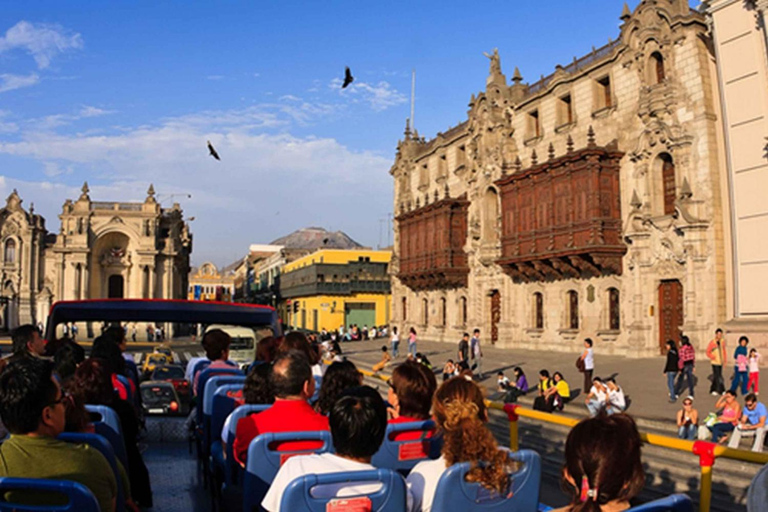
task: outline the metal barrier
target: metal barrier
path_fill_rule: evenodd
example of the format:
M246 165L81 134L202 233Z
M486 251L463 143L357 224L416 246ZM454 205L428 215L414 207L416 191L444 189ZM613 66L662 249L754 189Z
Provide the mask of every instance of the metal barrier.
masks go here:
M722 458L758 464L768 464L768 453L761 453L738 449L734 449L714 443L705 441L689 441L671 437L640 432L641 439L647 444L693 454L698 456L701 473L699 512L710 512L712 488L712 469L717 458ZM580 420L525 408L517 404L505 404L498 402L487 401L488 408L505 412L509 422L510 450L517 451L519 447L518 419L522 417L538 421L570 427L575 426ZM386 382L389 378L376 372L363 369L359 369L360 373L368 377L377 378Z

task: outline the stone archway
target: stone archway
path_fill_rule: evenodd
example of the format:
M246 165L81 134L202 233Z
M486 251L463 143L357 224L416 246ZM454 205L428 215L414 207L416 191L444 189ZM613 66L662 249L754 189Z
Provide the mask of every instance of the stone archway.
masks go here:
M86 284L90 298L128 298L132 297L133 290L140 290L140 286L133 286L132 279L141 279L141 273L133 272L132 255L132 239L128 234L117 231L110 231L97 238L92 249L90 267L90 285Z

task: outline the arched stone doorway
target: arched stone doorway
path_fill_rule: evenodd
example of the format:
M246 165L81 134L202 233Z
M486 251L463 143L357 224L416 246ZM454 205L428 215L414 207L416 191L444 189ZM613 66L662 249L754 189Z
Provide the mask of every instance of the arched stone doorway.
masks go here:
M90 298L132 298L132 271L134 266L132 262L131 238L127 234L117 231L111 231L99 237L94 244L92 252L90 270L90 285L85 288L90 289ZM142 275L138 272L136 279L141 280Z

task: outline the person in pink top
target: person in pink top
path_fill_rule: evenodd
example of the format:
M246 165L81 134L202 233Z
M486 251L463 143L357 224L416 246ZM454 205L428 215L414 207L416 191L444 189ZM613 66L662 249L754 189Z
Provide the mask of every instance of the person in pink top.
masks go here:
M229 334L219 329L213 329L205 333L202 344L205 349L207 358L212 362L205 369L228 368L232 368L232 363L228 360L231 341ZM203 370L198 370L194 376L193 383L193 394L197 394L198 383L199 377Z
M755 395L759 395L759 362L761 357L756 348L751 348L749 354L748 361L749 375L747 389L752 391Z
M712 433L712 442L724 444L727 439L729 433L733 432L737 424L741 414L741 409L736 399L736 392L732 390L728 390L717 402L715 406L716 409L722 409L722 413L718 418L718 423L708 428Z

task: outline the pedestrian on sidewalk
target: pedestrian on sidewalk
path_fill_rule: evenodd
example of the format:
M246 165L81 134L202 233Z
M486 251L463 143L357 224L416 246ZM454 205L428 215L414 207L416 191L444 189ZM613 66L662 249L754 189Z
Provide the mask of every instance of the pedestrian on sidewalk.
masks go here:
M678 365L679 361L678 351L675 342L671 340L666 341L667 349L667 355L666 364L663 372L667 377L667 382L669 393L669 402L672 403L676 402L677 397L675 382L679 369Z
M460 370L465 370L469 369L468 357L469 355L469 334L465 332L462 337L459 343L458 347L457 364Z
M687 378L690 396L694 398L694 389L693 374L695 371L695 351L688 337L684 335L681 335L681 345L679 351L678 369L680 370L680 383L682 386L683 379Z
M477 375L479 380L482 380L484 377L482 369L482 360L483 356L480 341L480 330L476 328L473 332L473 336L470 342L471 357L474 361L471 370Z
M749 379L747 388L752 391L755 395L759 395L759 363L761 356L754 347L750 351L748 360L749 368Z
M415 359L417 351L417 334L415 328L411 327L409 332L408 343L408 351Z
M726 362L726 343L724 338L722 329L718 328L715 332L715 338L708 344L706 353L711 362L712 370L712 383L710 389L711 395L720 395L725 391L725 387L723 378L722 369Z
M740 384L742 395L747 395L748 373L748 356L747 347L749 340L747 336L741 336L739 339L739 345L735 350L734 354L735 366L735 372L730 390L736 392Z
M591 388L594 368L594 364L593 341L589 338L584 339L584 345L585 349L580 358L584 365L583 375L584 373L584 385L583 392Z
M397 326L393 326L392 330L391 343L392 354L392 358L398 358L398 353L399 339L398 330Z
M678 437L681 439L690 440L696 440L698 428L698 411L693 408L693 398L687 396L682 403L683 407L677 414Z

